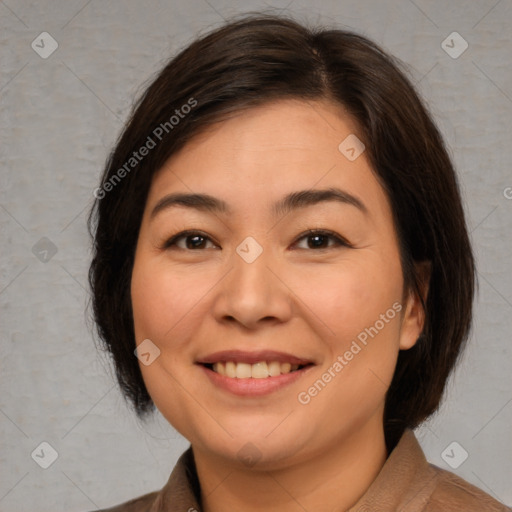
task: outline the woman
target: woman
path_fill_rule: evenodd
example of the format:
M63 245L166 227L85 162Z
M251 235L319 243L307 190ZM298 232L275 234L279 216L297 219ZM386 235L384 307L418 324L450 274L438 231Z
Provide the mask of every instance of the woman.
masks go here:
M115 511L296 511L500 511L508 508L453 474L428 464L412 431L438 408L445 383L469 335L475 269L455 173L438 130L396 61L367 39L347 31L310 29L284 17L253 15L231 22L189 45L164 68L139 101L107 164L90 219L95 254L90 270L95 317L100 336L113 357L120 386L141 419L156 408L192 444L179 460L164 488L108 510Z

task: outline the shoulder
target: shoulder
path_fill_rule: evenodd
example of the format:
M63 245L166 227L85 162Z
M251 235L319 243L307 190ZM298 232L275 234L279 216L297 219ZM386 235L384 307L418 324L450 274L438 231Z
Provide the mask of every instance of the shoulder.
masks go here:
M166 484L161 490L152 492L138 497L112 507L96 511L94 512L163 512L169 509L169 505L172 504L172 510L195 510L199 509L198 500L199 493L195 465L191 448L188 448L179 458Z
M454 474L429 463L412 429L406 429L402 435L398 443L391 452L380 472L365 493L348 512L398 512L512 512L512 509L508 508L488 494Z
M105 509L98 510L94 512L149 512L150 508L149 507L153 505L158 498L159 492L156 491L151 493L135 498L121 504Z
M435 474L436 485L425 506L425 512L459 512L463 510L466 512L508 512L512 510L495 499L480 489L459 477L455 474L431 464L428 464Z

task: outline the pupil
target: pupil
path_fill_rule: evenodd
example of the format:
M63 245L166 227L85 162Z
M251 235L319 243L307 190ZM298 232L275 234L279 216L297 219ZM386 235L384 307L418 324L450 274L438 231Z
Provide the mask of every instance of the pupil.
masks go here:
M310 246L319 247L323 245L323 242L326 240L322 240L326 237L323 235L313 235L309 238L317 241L312 244L310 244ZM320 242L318 243L317 243L319 240L320 238Z
M188 236L188 241L191 242L187 244L188 248L197 248L201 246L204 242L204 241L200 239L203 239L203 237L199 235ZM195 243L199 241L199 243Z

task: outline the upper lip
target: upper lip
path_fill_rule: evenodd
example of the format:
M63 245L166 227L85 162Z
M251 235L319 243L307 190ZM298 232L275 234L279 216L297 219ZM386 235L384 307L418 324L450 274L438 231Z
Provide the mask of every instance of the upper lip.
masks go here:
M225 362L232 361L238 363L244 363L253 364L264 361L276 361L282 363L286 363L304 365L313 363L313 361L309 359L295 356L287 353L270 350L251 351L231 350L224 350L207 355L198 359L196 363L203 364L212 364L218 362Z

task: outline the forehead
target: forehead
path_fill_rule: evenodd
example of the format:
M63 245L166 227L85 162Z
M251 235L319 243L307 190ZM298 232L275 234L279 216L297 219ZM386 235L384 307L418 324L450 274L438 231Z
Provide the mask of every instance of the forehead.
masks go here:
M376 214L390 214L387 199L370 166L364 152L354 160L347 158L345 141L357 141L357 126L341 106L323 101L281 100L239 112L233 117L213 125L194 138L168 161L154 176L148 204L154 204L163 194L175 191L190 193L205 193L222 198L241 211L256 208L258 204L268 204L277 200L285 194L298 190L334 187L342 188L353 195L365 198Z

